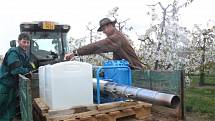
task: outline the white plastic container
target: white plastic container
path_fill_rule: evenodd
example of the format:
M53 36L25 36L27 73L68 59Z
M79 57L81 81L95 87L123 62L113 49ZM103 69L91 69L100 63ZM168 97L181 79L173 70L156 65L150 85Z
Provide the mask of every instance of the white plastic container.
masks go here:
M50 75L46 72L50 69L51 69L51 66L53 65L45 65L45 70L44 74L45 72L44 76L45 80L44 87L45 96L44 101L47 105L49 105L48 102L51 102L51 96L50 95L52 86L51 88L51 81L52 80L48 79Z
M76 106L86 105L90 105L93 104L93 93L92 72L92 65L84 62L72 61L66 61L68 62L63 62L52 65L47 65L45 70L46 70L45 80L46 78L45 86L45 95L46 99L45 101L49 107L49 108L54 110L63 109L67 109Z
M44 102L45 100L45 66L40 66L39 69L39 93L40 97Z

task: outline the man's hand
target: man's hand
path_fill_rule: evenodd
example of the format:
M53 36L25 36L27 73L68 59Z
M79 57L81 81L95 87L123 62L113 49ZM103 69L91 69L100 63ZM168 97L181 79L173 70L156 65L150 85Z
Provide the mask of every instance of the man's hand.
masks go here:
M33 74L31 70L30 72L29 72L25 74L24 73L25 77L26 77L31 80L32 80L32 79Z
M73 60L74 58L74 54L72 53L68 53L70 54L65 54L64 59L65 60Z

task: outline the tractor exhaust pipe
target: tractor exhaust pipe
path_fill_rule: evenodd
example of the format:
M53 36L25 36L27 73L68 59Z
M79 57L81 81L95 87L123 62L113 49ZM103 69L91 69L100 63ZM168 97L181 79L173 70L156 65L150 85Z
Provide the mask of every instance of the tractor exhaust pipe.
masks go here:
M136 100L148 102L154 104L156 104L168 107L175 108L180 104L180 100L179 96L174 95L172 94L162 93L160 92L147 89L130 86L119 84L112 82L101 80L100 81L100 89L102 92L105 91L113 93L121 97L125 97L130 98ZM96 89L97 80L95 79L93 79L94 90L95 89Z

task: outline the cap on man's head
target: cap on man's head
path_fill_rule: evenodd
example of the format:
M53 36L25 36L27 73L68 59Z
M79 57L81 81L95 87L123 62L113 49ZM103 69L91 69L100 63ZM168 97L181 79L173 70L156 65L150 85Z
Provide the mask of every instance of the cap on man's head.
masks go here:
M19 40L23 40L21 39L28 40L30 41L30 36L26 33L22 32L24 33L19 34L18 39Z
M103 27L104 26L110 24L115 25L116 24L116 20L112 21L108 18L104 18L102 19L101 19L99 23L100 25L100 26L97 31L102 31Z

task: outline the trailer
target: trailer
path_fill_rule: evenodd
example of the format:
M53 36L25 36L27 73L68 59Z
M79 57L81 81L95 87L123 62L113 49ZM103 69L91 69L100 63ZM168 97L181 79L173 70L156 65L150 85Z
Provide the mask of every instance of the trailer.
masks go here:
M149 121L155 119L159 119L177 120L184 120L183 97L183 89L184 75L183 71L148 71L133 70L132 73L134 81L132 85L138 87L142 87L163 92L179 95L181 102L179 106L175 109L173 109L148 103L146 102L142 102L135 100L130 100L124 101L114 102L103 104L88 105L84 106L69 108L71 109L59 110L49 110L49 108L39 97L39 93L38 74L34 73L32 78L30 79L22 75L20 75L19 83L20 105L22 121L80 121L84 120L89 121L99 121L103 120L107 121L126 120L128 116L134 120L140 120L144 121L145 120Z

